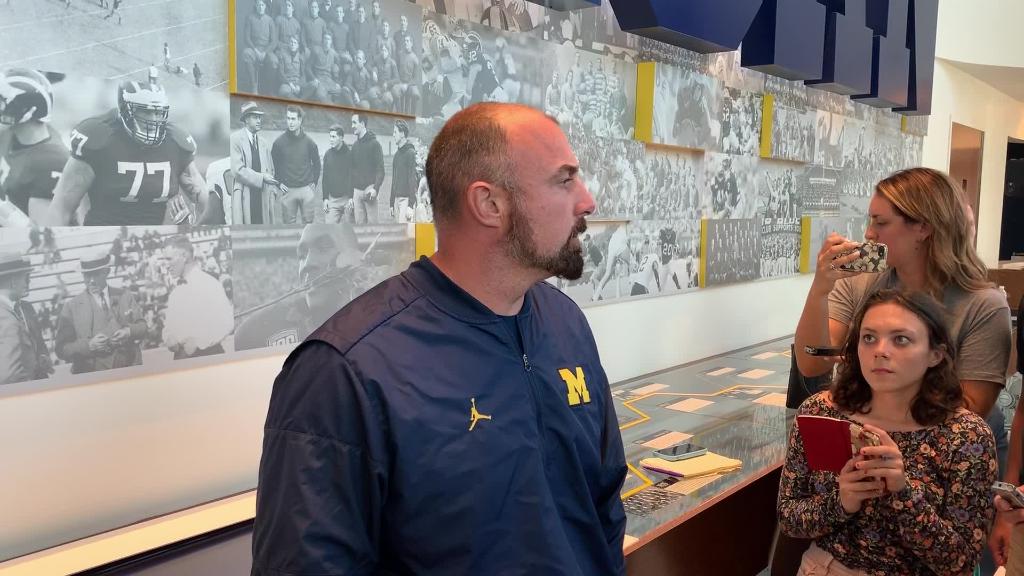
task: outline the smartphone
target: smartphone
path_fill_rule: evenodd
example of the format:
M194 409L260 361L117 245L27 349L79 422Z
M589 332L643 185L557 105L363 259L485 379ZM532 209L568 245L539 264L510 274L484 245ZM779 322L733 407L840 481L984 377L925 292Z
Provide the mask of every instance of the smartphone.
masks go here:
M838 356L842 355L842 347L804 346L804 352L813 356Z
M865 242L858 247L859 257L852 262L839 266L839 269L847 271L875 273L884 272L887 268L887 245L873 242Z
M653 451L655 455L665 460L672 461L676 461L688 459L706 454L707 448L688 442L684 442Z
M993 493L1001 497L1014 508L1024 508L1024 494L1018 491L1014 485L1005 482L997 481L992 486Z
M862 448L872 446L881 446L881 439L874 433L867 430L855 423L850 423L851 450L854 455L858 454Z

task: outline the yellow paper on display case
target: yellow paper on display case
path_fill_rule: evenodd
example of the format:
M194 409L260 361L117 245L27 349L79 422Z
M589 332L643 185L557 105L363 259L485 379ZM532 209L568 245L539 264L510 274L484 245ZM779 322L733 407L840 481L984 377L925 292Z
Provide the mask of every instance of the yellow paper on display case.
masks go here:
M720 474L737 470L742 467L742 461L726 457L709 451L703 455L678 461L670 461L660 458L647 458L640 461L641 466L650 470L684 478L694 478L714 474Z

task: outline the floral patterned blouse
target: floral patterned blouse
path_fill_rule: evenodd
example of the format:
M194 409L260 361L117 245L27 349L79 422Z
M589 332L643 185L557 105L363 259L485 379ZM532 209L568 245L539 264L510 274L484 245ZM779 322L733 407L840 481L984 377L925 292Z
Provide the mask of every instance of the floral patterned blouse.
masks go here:
M778 501L779 520L782 531L793 537L810 538L848 567L863 570L873 575L950 575L971 574L985 543L995 513L990 487L997 478L994 437L985 421L974 413L962 411L940 424L909 432L888 432L903 456L907 479L907 486L897 492L865 501L858 512L848 515L840 504L837 477L834 473L809 471L803 445L795 423L790 434L787 456L782 473ZM823 392L810 397L800 406L799 414L849 419L836 409Z

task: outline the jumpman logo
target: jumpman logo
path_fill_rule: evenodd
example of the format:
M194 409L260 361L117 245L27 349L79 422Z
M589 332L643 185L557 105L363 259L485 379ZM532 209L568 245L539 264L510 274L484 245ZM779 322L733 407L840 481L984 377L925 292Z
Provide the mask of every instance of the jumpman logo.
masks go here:
M475 403L475 398L471 398L471 409L470 414L471 422L469 427L469 431L472 431L476 425L480 420L491 420L493 416L489 415L480 413L477 409Z

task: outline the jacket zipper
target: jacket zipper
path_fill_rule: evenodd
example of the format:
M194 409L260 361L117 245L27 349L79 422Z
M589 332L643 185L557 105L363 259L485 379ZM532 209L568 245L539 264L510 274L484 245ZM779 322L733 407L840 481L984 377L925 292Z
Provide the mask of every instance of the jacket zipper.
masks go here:
M529 393L533 402L538 430L538 448L541 454L542 462L546 463L546 452L543 445L544 429L544 421L538 393L537 389L537 385L533 376L533 369L525 349L526 343L521 328L517 321L516 328L519 334L518 341L522 341L522 348L518 350L521 354L525 374L527 380ZM513 337L512 346L515 350L517 341L514 334L509 335Z

